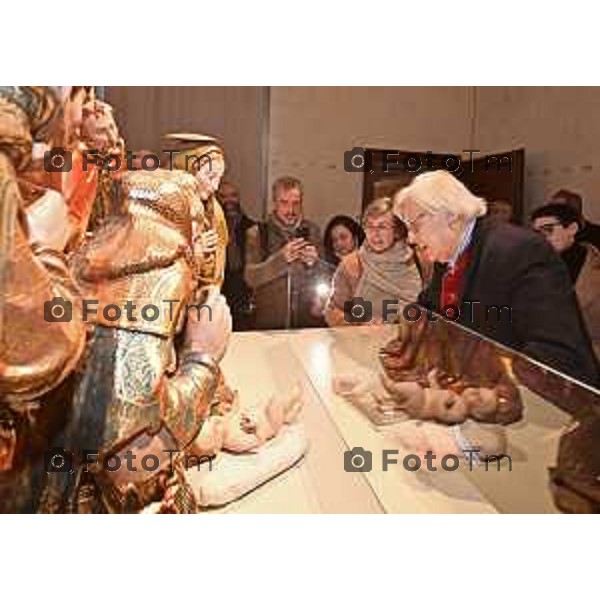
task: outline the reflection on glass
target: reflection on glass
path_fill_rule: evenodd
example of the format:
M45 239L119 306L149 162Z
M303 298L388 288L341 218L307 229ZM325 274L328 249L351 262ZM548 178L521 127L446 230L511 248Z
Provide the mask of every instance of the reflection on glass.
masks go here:
M406 448L422 456L428 448L438 449L459 448L468 459L468 448L478 447L479 468L465 469L467 477L500 512L598 512L600 508L600 397L598 391L529 358L440 317L436 322L424 318L414 322L402 322L391 340L382 338L378 357L372 356L366 361L376 365L377 357L382 367L368 390L363 377L360 382L338 376L335 382L336 392L352 401L385 436L393 435ZM352 338L336 332L337 352L354 352ZM360 440L352 440L351 444L360 445Z

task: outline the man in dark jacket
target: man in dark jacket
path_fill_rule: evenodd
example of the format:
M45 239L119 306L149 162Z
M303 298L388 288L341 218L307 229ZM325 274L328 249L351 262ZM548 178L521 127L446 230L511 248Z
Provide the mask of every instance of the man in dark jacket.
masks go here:
M577 234L576 241L580 243L588 243L593 245L600 250L600 225L588 221L583 214L583 198L578 194L565 189L561 189L552 196L552 202L555 203L565 204L575 209L579 216L579 230Z
M244 273L246 262L246 232L255 225L255 221L248 217L241 207L239 191L237 187L229 182L223 181L220 187L218 197L223 209L228 229L228 244L226 252L226 258L225 273L222 291L231 309L234 330L246 330L252 328L252 293L244 278Z
M530 218L532 228L543 235L563 261L569 272L582 315L597 358L600 361L600 250L590 243L578 241L577 235L581 225L580 216L575 208L567 204L550 203L537 208L532 214Z
M417 245L420 256L434 264L434 272L430 284L421 296L421 303L454 319L457 315L452 308L444 312L444 307L459 307L461 311L457 321L485 336L521 352L590 385L598 386L598 367L578 307L566 267L542 237L526 229L507 224L484 224L481 219L486 213L486 202L476 197L448 172L436 171L420 175L407 187L399 191L395 198L395 212L408 226L409 241Z

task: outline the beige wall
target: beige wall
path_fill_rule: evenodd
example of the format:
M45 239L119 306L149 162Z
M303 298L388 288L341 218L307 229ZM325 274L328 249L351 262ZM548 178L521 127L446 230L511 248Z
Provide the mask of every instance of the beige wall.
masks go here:
M400 149L460 151L469 147L472 111L472 88L462 87L272 87L270 95L269 153L269 182L281 175L298 176L305 184L305 212L323 227L328 218L336 213L357 214L361 209L363 175L359 173L348 174L344 171L343 154L354 146Z
M525 147L526 152L525 201L526 211L544 202L552 192L562 187L581 193L584 198L584 212L593 220L600 221L600 87L481 87L476 89L477 116L476 123L476 139L480 149L486 151Z
M566 187L584 194L586 214L600 222L600 149L595 146L600 127L600 88L529 87L136 87L105 88L106 98L113 104L130 148L160 148L160 135L169 130L188 130L212 133L224 140L229 167L228 177L241 185L243 202L253 216L261 216L269 207L267 197L271 182L278 176L289 174L303 179L306 189L306 213L322 226L335 213L357 214L360 210L362 195L362 174L347 174L343 167L343 152L355 146L456 152L468 148L477 148L486 153L522 147L526 149L525 204L526 213L559 187Z
M442 151L457 151L475 147L485 153L525 147L525 213L545 201L551 193L562 186L583 194L585 213L593 220L600 221L600 88L538 87L333 87L272 87L271 91L269 149L269 181L283 173L299 176L306 184L306 212L321 224L336 212L359 213L362 195L362 174L346 174L343 168L343 152L353 146Z
M244 204L252 215L261 215L266 186L266 168L268 97L268 88L262 87L221 86L209 87L140 87L108 87L104 89L106 98L114 107L119 125L124 135L128 150L147 149L157 151L161 150L161 134L175 131L187 131L211 134L222 140L226 152L227 164L226 177L239 184Z

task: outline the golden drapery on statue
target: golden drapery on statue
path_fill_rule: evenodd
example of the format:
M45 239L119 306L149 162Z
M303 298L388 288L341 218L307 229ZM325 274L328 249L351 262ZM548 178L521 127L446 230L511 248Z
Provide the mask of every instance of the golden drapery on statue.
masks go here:
M48 442L64 423L68 409L65 398L68 394L69 380L83 352L85 340L85 329L79 314L80 297L69 271L63 249L37 239L28 212L31 202L58 199L67 212L63 196L49 187L59 188L60 178L42 169L42 157L33 158L33 144L47 148L63 143L62 128L64 92L61 88L4 86L0 90L0 513L34 509L33 472ZM66 313L45 314L59 298ZM87 188L90 194L96 193L93 185ZM63 221L64 233L70 228ZM59 235L54 241L67 238Z
M39 477L43 455L54 442L62 442L72 450L95 447L103 453L145 435L181 450L194 439L209 412L219 374L217 366L186 348L176 349L176 338L183 326L183 308L195 292L200 264L195 261L192 239L192 224L204 218L195 178L181 171L126 175L127 208L117 219L103 225L89 243L76 249L87 224L96 190L96 175L79 168L82 146L74 136L69 139L62 109L67 97L64 89L0 87L0 332L0 511L35 510L37 491L32 482ZM89 495L90 482L80 481L81 469L75 465L76 481L69 474L52 473L42 495L40 510L138 510L151 498L144 495L115 503L115 481L104 487L100 478L92 484L98 493ZM84 296L113 304L126 301L163 306L163 300L178 301L169 307L168 317L131 324L125 320L114 321L90 318L85 324L81 308ZM34 243L26 204L44 197L51 186L64 194L58 196L66 205L66 214L57 211L57 195L39 213L64 230L66 235L48 237L61 246L52 248ZM33 139L50 147L64 142L75 167L57 173L31 160ZM68 241L74 250L71 271L64 250ZM193 510L193 502L184 493L180 510ZM138 489L153 489L159 500L164 488L143 484ZM79 93L72 88L70 102Z
M32 87L1 87L0 92L0 349L0 395L7 401L25 401L34 399L57 386L71 371L78 360L84 345L84 330L78 314L79 296L69 274L64 255L60 251L30 244L24 204L17 178L26 178L36 170L31 160L33 139L48 134L60 110L59 92L50 88ZM71 320L64 320L51 324L46 322L44 309L56 297L62 297L76 311Z
M0 512L138 512L155 502L177 512L195 512L197 505L181 466L186 453L201 450L213 456L222 450L238 453L256 450L296 416L303 404L297 392L246 408L226 385L218 365L231 329L230 314L219 291L224 276L227 230L223 212L215 197L224 169L224 152L213 140L193 147L199 158L194 168L146 172L120 173L121 196L118 210L103 210L113 202L108 185L100 185L102 211L91 232L87 231L99 179L96 170L87 171L82 160L85 147L107 152L124 149L106 105L95 100L90 88L0 88L0 315ZM145 469L121 470L116 474L97 466L108 456L126 456L129 451L178 452L154 473ZM70 164L66 169L49 168L32 149L34 139L46 153L58 145ZM189 316L190 309L199 312L208 300L219 310L218 328L211 328L204 318ZM97 453L98 462L90 466L86 452Z
M202 221L204 215L195 178L186 172L161 170L154 172L141 171L124 175L122 183L126 206L123 214L106 222L91 239L73 254L71 262L73 275L86 299L93 299L94 304L89 316L93 326L85 363L75 391L73 416L66 432L65 445L76 454L90 448L96 449L100 457L118 452L122 445L135 447L143 438L145 444L182 452L198 435L212 408L219 371L178 341L196 289L199 265L193 252L192 235L194 223ZM112 481L101 470L92 475L82 474L81 468L74 475L51 473L41 509L53 512L71 511L80 512L141 510L148 501L160 499L165 490L150 476L140 482L133 473L122 473ZM184 500L177 509L184 512L194 509L192 496L187 491L181 468L176 472ZM129 305L135 313L124 309Z

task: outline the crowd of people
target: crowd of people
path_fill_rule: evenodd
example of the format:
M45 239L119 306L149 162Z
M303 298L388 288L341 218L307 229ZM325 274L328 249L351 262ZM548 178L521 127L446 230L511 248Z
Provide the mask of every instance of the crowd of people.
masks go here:
M238 189L230 182L222 183L220 195L230 232L224 290L231 307L235 330L376 324L393 320L403 308L416 303L447 316L449 307L470 306L470 312L453 315L458 322L594 386L599 382L600 336L600 226L585 219L580 195L560 189L542 206L535 209L524 226L515 223L510 202L478 198L450 173L439 171L420 175L390 198L378 198L366 207L359 221L347 215L336 215L329 221L322 238L317 225L304 217L302 181L286 176L273 182L271 212L265 222L255 222L243 212ZM498 311L494 319L487 313L490 306L510 308L508 319ZM392 301L396 301L396 313L385 310ZM360 312L351 308L361 302Z

